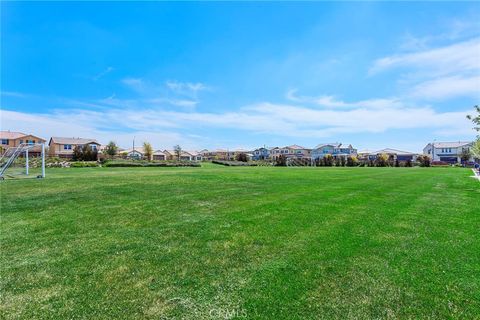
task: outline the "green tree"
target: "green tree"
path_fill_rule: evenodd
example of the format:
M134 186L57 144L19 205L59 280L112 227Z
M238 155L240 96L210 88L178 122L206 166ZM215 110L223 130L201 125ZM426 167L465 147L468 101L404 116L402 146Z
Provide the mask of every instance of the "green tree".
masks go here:
M375 165L378 167L384 167L388 166L389 157L386 153L378 155L375 161Z
M83 153L82 146L78 145L76 145L73 150L72 159L74 161L80 161L84 160L83 157Z
M182 151L182 147L181 149L180 145L175 145L174 148L174 152L177 159L178 160L180 160Z
M110 141L105 148L105 154L109 155L112 158L116 155L118 151L118 147L114 141Z
M472 154L468 148L464 148L461 153L460 156L460 160L461 158L462 163L466 162L471 158Z
M334 162L333 156L329 154L326 154L323 158L324 166L331 166L329 167L333 166Z
M480 107L477 105L475 105L474 108L477 114L475 115L467 115L467 118L473 122L475 126L474 125L474 130L477 130L475 131L480 132Z
M248 158L246 153L239 153L236 155L236 159L237 161L246 162L248 161Z
M153 149L150 143L146 142L144 142L143 147L144 151L144 155L147 160L150 161L152 160L153 154Z
M348 156L347 158L346 165L349 167L353 167L358 165L358 160L356 156Z
M282 154L280 155L276 158L275 165L278 166L286 166L286 159L285 155Z
M96 161L97 159L97 151L92 149L92 148L90 145L86 144L82 147L81 151L83 155L82 158L83 161Z
M478 137L476 141L473 144L472 148L470 150L472 153L475 159L480 159L480 137Z

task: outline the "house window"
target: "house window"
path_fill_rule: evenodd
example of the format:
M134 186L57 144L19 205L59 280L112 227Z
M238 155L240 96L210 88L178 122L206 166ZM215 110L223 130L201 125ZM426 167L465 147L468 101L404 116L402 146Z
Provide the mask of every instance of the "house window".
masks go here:
M90 144L91 149L94 151L98 150L97 149L97 145L93 144Z
M9 143L9 139L3 139L1 140L3 145L8 145Z
M19 141L20 144L23 144L24 142L23 138L22 140L21 138Z
M35 144L35 140L26 140L26 143L32 145L30 144Z
M71 150L72 149L72 145L71 144L67 144L65 145L64 146L64 150Z

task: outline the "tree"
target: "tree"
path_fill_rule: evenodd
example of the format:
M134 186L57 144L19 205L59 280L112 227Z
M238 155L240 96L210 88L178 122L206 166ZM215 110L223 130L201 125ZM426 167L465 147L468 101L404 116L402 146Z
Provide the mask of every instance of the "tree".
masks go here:
M429 156L425 155L420 155L419 157L418 155L417 161L418 161L420 166L423 167L430 167L431 163L431 160Z
M248 158L246 153L240 153L236 155L236 159L237 161L246 162L248 161Z
M144 155L147 160L150 161L152 160L153 154L153 149L150 143L146 142L144 142L143 147L144 151Z
M466 162L471 158L472 154L468 148L464 148L461 153L460 156L460 160L461 158L462 163Z
M386 153L378 155L375 161L375 165L378 167L386 167L388 165L389 157Z
M334 162L333 156L329 154L326 154L323 158L324 166L331 166L329 167L333 166Z
M118 149L118 147L114 141L110 141L105 148L105 154L109 155L112 159L117 153Z
M174 148L174 152L177 159L178 160L180 160L182 151L182 147L181 149L180 145L175 145Z
M341 167L341 161L340 157L336 157L334 158L335 166L339 167L340 165Z
M395 163L394 166L396 167L400 167L400 164L398 159L399 158L395 159Z
M480 159L480 137L478 137L476 141L473 144L473 145L470 150L472 153L475 159Z
M353 167L358 165L358 160L356 156L348 156L347 158L346 165L349 167Z
M285 155L282 154L280 155L276 158L275 165L278 166L286 166L286 159Z
M73 150L72 159L74 161L80 161L84 160L83 157L83 153L82 146L78 145L76 145Z
M82 155L83 161L96 161L97 159L98 154L96 148L94 151L91 146L87 144L86 144L82 146L82 151L83 157Z
M474 106L474 107L476 111L477 115L467 115L467 119L471 120L474 124L475 126L476 127L472 128L478 132L480 132L480 107L477 105Z

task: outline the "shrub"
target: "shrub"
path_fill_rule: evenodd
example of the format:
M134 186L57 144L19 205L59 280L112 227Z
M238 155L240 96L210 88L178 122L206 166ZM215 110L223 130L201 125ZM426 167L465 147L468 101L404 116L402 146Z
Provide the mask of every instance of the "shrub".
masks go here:
M332 155L328 154L324 156L323 161L324 166L333 166L334 162Z
M157 162L137 161L107 161L104 166L107 167L200 167L201 165L195 162L188 162L184 161L184 162L179 161L169 162L164 161L162 162Z
M430 167L431 165L431 158L426 155L420 155L417 159L418 162L421 167Z
M227 166L256 166L259 164L251 162L236 161L218 160L213 160L212 163Z
M70 163L70 167L74 168L91 167L98 167L98 163L95 161L86 162L82 161L77 161L79 162L72 162Z
M248 161L247 154L243 153L240 153L236 155L236 161L242 162L246 162Z
M275 163L276 166L286 166L286 159L285 155L281 155L277 157Z
M388 166L388 162L389 158L387 154L382 154L378 155L375 161L375 166L380 167L384 167Z
M406 167L412 167L412 162L409 158L407 161L406 159L405 166Z
M348 156L346 160L346 166L351 167L357 166L358 165L358 161L357 157L353 156Z

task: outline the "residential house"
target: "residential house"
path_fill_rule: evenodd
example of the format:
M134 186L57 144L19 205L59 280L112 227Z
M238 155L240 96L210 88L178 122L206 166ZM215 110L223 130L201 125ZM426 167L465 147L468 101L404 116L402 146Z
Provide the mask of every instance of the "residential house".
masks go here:
M65 158L72 158L73 154L73 151L76 146L80 146L89 145L93 151L97 151L101 145L97 140L93 139L78 138L56 137L51 137L49 143L49 148L48 152L50 156Z
M144 158L145 154L144 148L141 146L137 146L139 147L131 148L127 149L123 151L123 155L124 154L126 158L136 160L140 160Z
M398 160L400 162L413 161L411 162L416 161L417 157L417 154L412 152L398 150L396 149L387 148L385 149L379 150L372 152L368 154L368 159L371 160L376 160L379 155L386 154L389 158L390 160L394 161Z
M154 150L153 156L153 160L164 161L167 159L167 155L162 151L160 150L156 150L155 152Z
M210 151L205 149L201 151L200 152L203 160L229 160L231 154L232 153L227 150L223 149L219 149L212 151Z
M201 156L203 155L198 152L194 151L188 151L182 150L180 154L180 159L178 160L185 161L200 161L204 158ZM163 152L166 156L166 160L177 160L178 156L174 150L164 150Z
M252 154L252 160L264 160L269 159L270 155L270 153L268 149L264 147L262 147L257 149L256 149L251 152Z
M46 142L46 140L42 138L35 136L31 134L27 134L19 132L4 131L0 131L0 153L3 153L7 149L11 147L17 147L21 144L27 143L28 144L41 144ZM29 150L29 154L34 155L39 155L41 152L41 146L37 146Z
M461 163L461 158L462 152L469 150L473 146L473 142L458 141L460 142L437 142L429 143L425 146L423 150L423 154L428 155L434 161L441 161L449 163ZM473 162L473 157L468 160Z
M287 146L280 148L281 147L276 147L269 150L270 158L273 160L275 160L282 155L286 157L287 158L301 158L310 157L311 155L311 149L296 145L289 145L291 146Z
M311 157L314 159L321 159L328 154L334 157L334 158L343 156L344 157L353 156L357 156L357 149L353 148L351 144L343 144L338 142L336 143L330 143L320 144L315 147L311 152Z

